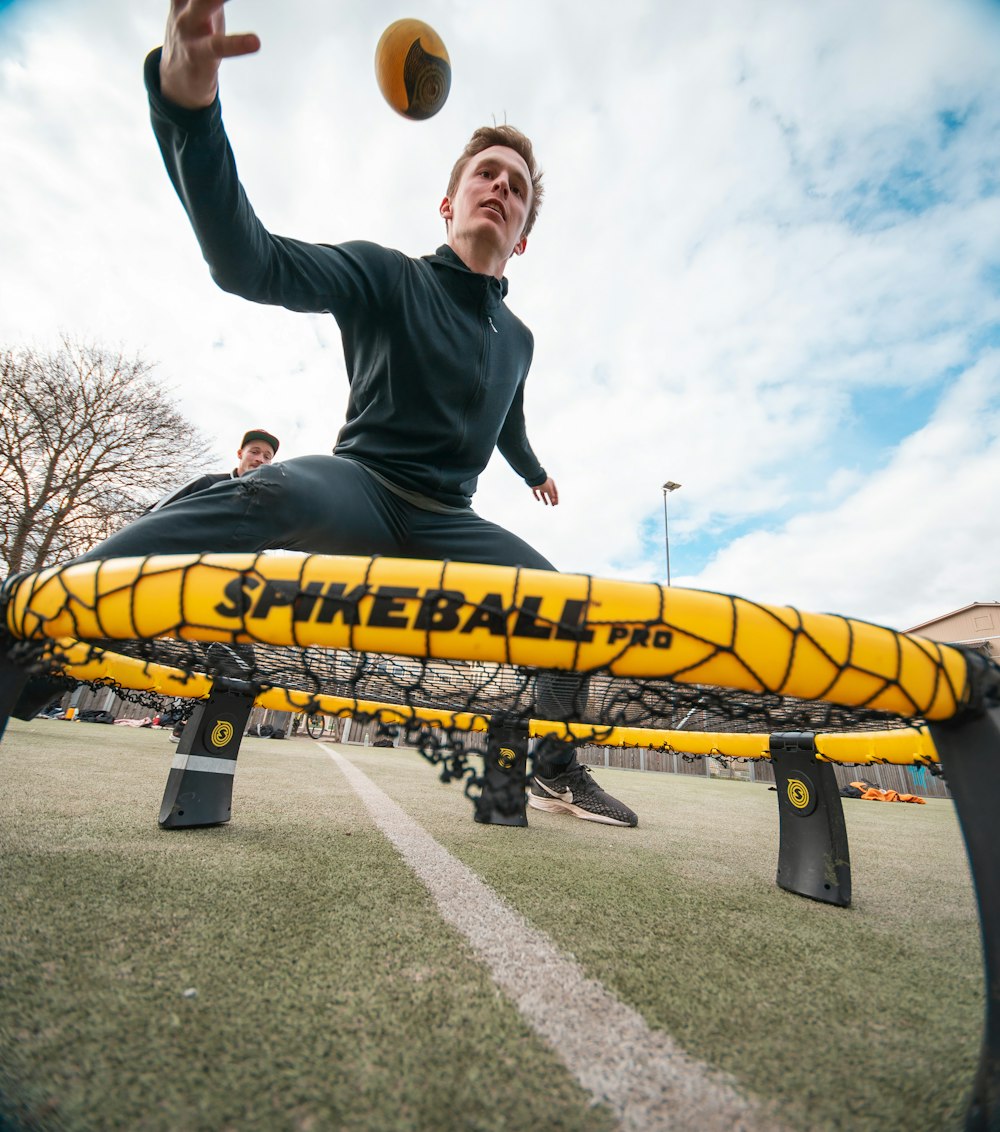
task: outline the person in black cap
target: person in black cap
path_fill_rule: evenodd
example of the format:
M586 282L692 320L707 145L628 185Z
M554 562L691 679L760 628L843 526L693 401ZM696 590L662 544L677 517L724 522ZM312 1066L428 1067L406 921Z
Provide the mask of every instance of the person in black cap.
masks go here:
M171 503L204 490L220 482L237 479L261 466L269 465L278 451L279 441L273 434L263 429L250 429L244 434L240 448L237 450L238 464L230 473L209 473L196 476L174 491L165 495L149 508L146 513L157 511Z

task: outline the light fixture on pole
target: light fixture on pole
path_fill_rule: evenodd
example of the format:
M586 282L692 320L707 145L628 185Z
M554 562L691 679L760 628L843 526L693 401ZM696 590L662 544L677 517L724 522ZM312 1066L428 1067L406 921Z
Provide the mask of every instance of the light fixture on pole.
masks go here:
M667 581L668 587L671 583L670 562L669 539L668 508L667 500L670 493L680 488L682 485L672 481L667 481L662 485L664 506L664 518L665 538Z

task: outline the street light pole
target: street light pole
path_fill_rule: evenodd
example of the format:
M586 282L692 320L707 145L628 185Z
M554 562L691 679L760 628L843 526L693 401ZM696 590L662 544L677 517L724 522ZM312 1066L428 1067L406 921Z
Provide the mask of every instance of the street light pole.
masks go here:
M669 540L668 507L667 499L670 493L680 488L683 485L671 481L667 481L662 485L664 506L664 518L665 538L667 581L667 585L670 586L671 582Z

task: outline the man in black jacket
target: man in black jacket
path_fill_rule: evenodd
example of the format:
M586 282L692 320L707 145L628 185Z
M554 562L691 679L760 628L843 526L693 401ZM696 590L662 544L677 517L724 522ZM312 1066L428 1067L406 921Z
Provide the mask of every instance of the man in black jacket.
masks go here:
M523 254L542 198L541 176L529 140L511 126L483 127L475 132L453 169L440 209L448 238L435 254L416 259L369 242L314 244L275 235L261 225L241 185L221 117L217 76L222 59L258 50L256 35L225 35L223 0L172 0L163 48L150 53L144 70L153 126L164 161L217 285L251 300L299 311L331 313L339 324L350 386L347 414L332 455L295 458L174 501L118 532L83 557L89 559L210 550L219 552L276 549L453 560L551 570L555 566L522 539L477 515L470 506L477 480L496 447L544 505L557 505L559 491L527 442L522 399L533 350L532 332L508 309L505 269L511 257ZM531 805L609 824L636 825L636 814L600 789L566 745L549 744L536 756Z
M230 473L206 473L194 477L175 490L166 494L147 509L146 513L157 511L168 504L206 489L217 483L237 479L261 466L271 464L279 446L279 442L274 435L264 429L251 429L245 433L240 447L237 451L238 464Z

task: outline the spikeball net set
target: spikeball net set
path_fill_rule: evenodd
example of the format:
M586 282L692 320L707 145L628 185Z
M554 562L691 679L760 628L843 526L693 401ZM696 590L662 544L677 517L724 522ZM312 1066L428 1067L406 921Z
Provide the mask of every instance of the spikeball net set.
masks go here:
M74 681L156 707L167 697L184 699L193 709L170 774L159 823L166 828L228 821L236 756L251 707L374 722L378 733L419 749L446 781L463 780L480 822L523 826L529 752L540 745L606 745L738 759L772 760L781 822L777 884L801 895L844 906L851 901L846 828L831 763L920 765L944 774L962 825L979 902L987 975L987 1026L967 1127L996 1128L1000 1108L1000 840L994 832L1000 796L1000 669L981 654L841 616L805 612L708 592L542 571L448 562L278 553L178 555L92 561L50 568L10 580L3 590L4 723L31 676Z
M711 593L514 568L359 557L207 554L111 560L51 568L22 578L7 589L6 626L25 659L90 685L111 687L130 699L139 694L204 699L219 676L255 686L258 707L376 719L381 728L413 730L423 753L450 777L477 777L465 753L468 733L485 731L494 716L528 721L532 737L745 758L767 757L759 738L775 730L834 731L822 756L847 762L938 763L925 721L952 718L970 698L966 657L955 648L841 617L811 614ZM212 650L205 642L238 647Z

